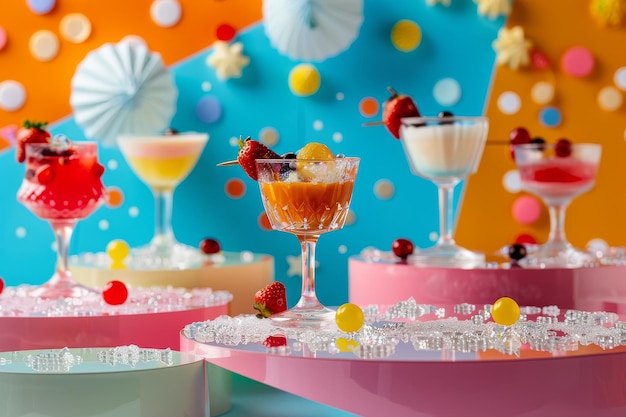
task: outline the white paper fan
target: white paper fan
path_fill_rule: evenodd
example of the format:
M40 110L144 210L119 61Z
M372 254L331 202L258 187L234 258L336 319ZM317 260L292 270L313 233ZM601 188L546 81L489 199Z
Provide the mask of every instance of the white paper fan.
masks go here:
M79 64L72 79L70 101L74 114L74 119L88 138L97 139L107 146L115 146L117 136L121 134L157 134L167 128L175 112L178 93L172 76L164 66L160 55L149 51L145 45L137 42L124 41L114 44L108 43L90 52Z
M295 60L314 61L320 61L338 54L348 48L357 37L363 20L363 0L263 0L263 17L265 32L269 38L272 45L281 53Z

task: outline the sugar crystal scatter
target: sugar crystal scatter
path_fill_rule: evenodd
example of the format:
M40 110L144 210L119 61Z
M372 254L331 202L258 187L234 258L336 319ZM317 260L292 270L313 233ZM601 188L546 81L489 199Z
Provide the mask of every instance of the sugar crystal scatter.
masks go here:
M475 310L475 308L476 308L474 304L465 303L461 303L454 306L453 310L455 314L466 315L472 314Z
M53 351L41 353L35 355L31 354L27 355L24 361L27 366L37 372L49 373L56 372L68 372L74 366L82 363L82 357L78 355L73 355L67 347L65 347L58 351Z

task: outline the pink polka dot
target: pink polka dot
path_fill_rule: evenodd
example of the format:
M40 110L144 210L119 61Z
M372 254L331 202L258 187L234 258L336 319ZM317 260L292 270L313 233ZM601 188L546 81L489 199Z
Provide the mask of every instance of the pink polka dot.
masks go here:
M531 196L524 196L517 198L513 204L512 213L514 219L521 224L531 224L537 221L541 214L541 204L535 197Z
M1 26L0 27L0 50L4 49L5 45L6 47L8 37L5 29Z
M593 71L595 63L595 59L591 53L587 48L578 46L579 47L573 47L569 49L563 54L561 62L563 70L569 75L580 78L588 76Z

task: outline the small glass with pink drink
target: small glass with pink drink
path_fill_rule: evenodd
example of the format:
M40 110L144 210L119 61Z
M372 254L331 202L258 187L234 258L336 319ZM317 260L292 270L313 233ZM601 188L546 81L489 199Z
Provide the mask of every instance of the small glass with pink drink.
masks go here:
M72 277L68 265L68 250L73 230L78 221L88 216L101 205L104 200L105 189L100 179L105 169L97 160L97 144L93 142L71 142L63 137L57 137L50 143L30 143L25 145L25 176L17 194L17 199L39 218L46 220L51 224L56 239L57 259L56 271L49 281L33 290L32 296L46 298L58 298L79 297L97 291L77 283Z
M547 241L529 254L521 263L522 265L542 268L551 267L573 268L591 265L594 260L591 254L575 248L567 239L565 233L565 212L572 199L592 189L595 183L602 150L601 145L588 143L580 144L572 144L568 141L562 140L555 144L535 143L514 146L515 160L520 176L523 189L540 197L548 207L550 216L550 233Z

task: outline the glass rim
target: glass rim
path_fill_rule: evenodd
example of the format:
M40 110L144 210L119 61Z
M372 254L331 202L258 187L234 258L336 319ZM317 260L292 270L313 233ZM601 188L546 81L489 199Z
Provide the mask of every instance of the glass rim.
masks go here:
M136 134L132 133L128 134L121 134L117 136L116 142L129 140L146 141L157 140L170 139L174 140L178 137L184 137L187 139L195 137L200 141L209 140L209 134L205 132L186 131L184 132L180 132L173 134L158 133L156 134Z
M427 123L431 122L452 121L467 121L484 122L488 122L489 120L488 116L445 116L441 117L433 116L412 116L410 117L403 117L400 119L402 124L410 126L417 123L421 122L425 122Z
M60 148L60 145L48 142L46 143L24 143L25 148ZM98 146L98 141L88 140L82 141L70 141L68 147L75 146L83 147L94 146Z
M524 143L522 144L511 144L514 148L519 149L530 149L535 150L533 149L541 148L545 149L548 148L552 149L556 147L558 143ZM578 143L570 143L570 147L593 147L602 148L602 144L598 143L586 142L582 142Z
M277 158L263 158L255 159L255 163L258 164L260 163L265 164L288 163L292 162L301 163L334 163L338 161L358 162L362 158L358 157L342 157L330 160L314 159L310 159L306 160Z

